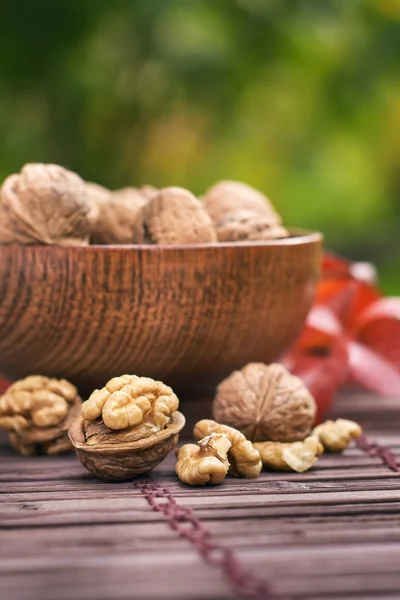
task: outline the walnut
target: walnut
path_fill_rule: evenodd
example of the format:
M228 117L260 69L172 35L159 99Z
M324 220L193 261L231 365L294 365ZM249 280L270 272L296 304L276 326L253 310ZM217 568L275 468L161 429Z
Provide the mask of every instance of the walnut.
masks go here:
M292 443L270 442L260 442L253 444L260 453L263 465L270 469L278 471L293 471L301 473L311 468L315 463L323 452L323 447L316 436L309 436L305 440Z
M219 241L266 240L287 237L288 233L282 226L281 219L266 196L248 185L243 183L232 181L221 181L210 188L203 198L203 205L215 224Z
M226 435L214 433L197 442L199 444L187 444L181 447L177 454L176 473L181 481L190 485L195 486L204 485L208 483L214 485L222 482L228 473L229 465L227 454L231 446L231 443Z
M69 435L81 462L90 472L101 478L112 480L128 479L147 471L157 465L176 444L179 432L184 425L185 420L182 414L178 412L179 402L172 389L161 382L145 377L139 377L135 375L124 375L111 379L102 390L95 390L87 401L83 403L80 417L71 426Z
M148 199L142 192L132 187L124 188L113 192L97 184L86 182L86 188L90 205L95 216L92 220L91 235L91 242L94 244L134 244L143 243L144 239L140 234L140 228L138 224L142 208L147 203Z
M233 241L235 242L248 240L250 241L279 239L288 237L288 232L280 225L272 223L269 218L257 215L248 210L240 210L229 213L225 218L220 220L217 229L218 239L220 242Z
M264 441L269 440L287 442L302 440L310 433L314 422L316 411L315 401L301 380L287 371L281 364L272 364L268 366L261 363L250 363L239 371L235 371L218 386L217 392L213 405L213 414L216 421L232 426L242 432L246 438L252 441Z
M211 219L202 206L201 202L187 190L177 187L169 187L163 189L149 201L142 211L142 220L141 229L143 237L147 243L166 245L208 243L217 241L215 229Z
M151 185L146 184L148 185L144 185L138 190L149 200L150 200L159 193L159 189Z
M347 448L351 440L358 437L362 434L362 429L356 422L344 419L338 419L334 421L329 420L318 426L313 429L312 435L317 436L322 445L327 451L334 452L341 452Z
M0 428L4 429L9 432L9 439L13 446L22 454L31 455L43 453L48 454L56 454L73 449L68 437L67 432L71 422L80 412L81 402L76 389L72 384L64 380L49 379L43 376L34 375L12 384L0 398Z
M0 244L13 244L32 245L36 244L55 245L80 245L88 243L90 228L90 206L88 202L84 182L78 175L57 165L32 163L25 165L19 174L11 175L4 181L0 191Z
M228 452L228 457L230 464L229 473L235 476L240 476L248 478L257 478L261 472L262 464L259 453L254 447L252 443L239 431L229 426L220 424L212 420L204 419L196 424L194 430L194 437L199 440L213 433L221 434L225 434L231 443L231 447Z

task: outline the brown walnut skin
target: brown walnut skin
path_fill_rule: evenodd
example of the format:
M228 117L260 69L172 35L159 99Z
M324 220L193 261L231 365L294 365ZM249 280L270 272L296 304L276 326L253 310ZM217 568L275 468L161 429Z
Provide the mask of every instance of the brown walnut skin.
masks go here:
M108 245L117 244L136 244L143 243L144 239L140 232L140 227L137 225L140 218L142 208L148 201L146 195L136 188L130 187L114 191L109 190L97 184L87 182L86 185L89 201L91 205L94 216L91 227L91 244L104 244Z
M190 244L213 243L218 240L213 222L198 199L187 190L177 187L169 187L161 190L143 207L142 214L141 234L146 243L165 245L183 245Z
M15 244L26 245L58 245L67 246L86 245L89 239L91 220L91 210L87 197L84 181L76 174L60 166L49 164L32 163L24 166L19 174L11 175L4 181L0 191L0 243L7 245Z
M81 416L73 422L69 430L68 434L81 463L90 473L99 478L109 481L121 481L131 479L152 469L163 460L172 449L176 447L180 432L185 425L185 417L177 411L172 414L170 423L161 431L142 439L117 445L103 443L102 445L90 446L86 443L85 432L85 421Z
M262 363L250 363L242 369L234 372L218 386L217 392L213 405L213 412L214 418L217 422L226 424L239 430L250 440L254 442L271 440L272 441L291 442L303 440L310 434L315 420L316 408L315 401L301 380L290 373L281 364L272 364L268 366Z

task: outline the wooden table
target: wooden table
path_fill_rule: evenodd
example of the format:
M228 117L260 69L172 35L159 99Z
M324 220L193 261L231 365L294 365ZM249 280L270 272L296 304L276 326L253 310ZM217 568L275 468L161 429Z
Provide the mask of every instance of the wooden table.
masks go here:
M139 489L132 483L109 484L94 480L81 466L73 454L54 458L26 458L15 455L8 447L3 436L0 449L0 599L5 600L25 600L216 599L237 597L219 568L206 565L193 545L170 528L163 514L153 511ZM380 458L367 456L362 450L352 447L342 455L324 456L310 472L303 474L264 474L257 480L230 479L217 488L193 489L179 484L173 472L174 457L170 456L155 472L155 481L171 490L179 505L192 508L216 541L234 550L244 567L269 580L278 597L301 599L400 599L400 476L383 464ZM389 447L400 458L400 401L379 399L364 393L340 397L334 413L360 421L370 437ZM209 402L196 402L182 406L190 422L207 415Z

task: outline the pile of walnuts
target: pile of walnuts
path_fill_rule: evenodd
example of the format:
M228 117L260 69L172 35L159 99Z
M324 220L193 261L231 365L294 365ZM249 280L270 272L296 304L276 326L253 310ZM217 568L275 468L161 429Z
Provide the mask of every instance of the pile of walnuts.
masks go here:
M0 190L0 244L43 245L138 244L178 245L280 239L289 235L267 197L244 183L225 181L215 184L199 200L188 190L178 187L169 187L158 189L148 185L139 188L129 187L112 191L98 184L86 182L76 174L58 165L34 163L24 166L19 174L10 175L3 183Z
M337 452L343 451L353 439L361 435L361 428L354 422L342 419L326 422L314 428L316 409L315 401L300 379L292 375L280 364L265 365L261 363L250 363L240 370L233 373L219 385L213 406L214 420L204 420L197 423L193 433L198 442L182 446L178 452L176 472L181 481L190 485L218 484L228 475L255 478L259 476L263 466L270 470L304 472L313 466L324 451Z
M160 381L134 375L122 375L112 379L101 389L95 390L83 404L74 386L66 381L33 375L11 385L0 399L0 428L8 430L11 444L22 454L56 454L74 448L83 466L97 477L109 480L126 480L151 470L177 445L179 434L186 422L179 410L179 400L171 388ZM197 444L184 444L177 452L176 473L182 482L195 486L221 483L228 474L238 477L257 478L265 466L268 470L304 472L312 467L324 451L342 452L352 439L361 435L361 428L354 422L342 419L327 422L314 427L316 408L314 400L302 382L279 364L250 363L241 370L233 373L219 385L213 406L214 420L204 419L196 423L193 434Z

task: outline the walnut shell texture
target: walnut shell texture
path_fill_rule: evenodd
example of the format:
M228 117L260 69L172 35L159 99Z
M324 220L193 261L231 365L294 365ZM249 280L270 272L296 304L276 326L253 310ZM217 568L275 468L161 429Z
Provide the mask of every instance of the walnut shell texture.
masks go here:
M68 433L80 461L85 468L96 477L111 481L120 481L133 478L152 469L165 458L170 451L176 446L180 432L185 423L185 418L180 412L176 411L172 415L170 421L164 429L145 438L130 442L126 442L119 445L105 443L93 446L87 444L85 436L85 421L81 416L72 423Z
M217 392L213 405L213 411L214 419L219 423L223 423L235 428L242 432L246 438L254 442L268 440L286 442L292 442L305 439L312 430L316 412L315 400L299 378L291 374L281 364L250 363L239 371L235 371L218 386Z
M218 240L221 242L231 241L236 242L248 240L249 241L281 239L289 236L288 232L285 228L278 224L272 223L270 219L264 216L260 216L246 210L239 210L234 212L229 213L225 219L221 219L217 227Z
M200 201L189 191L178 187L170 187L160 190L143 209L143 222L142 226L146 242L163 245L210 243L217 241L215 227L210 217L204 209Z
M31 245L83 245L88 243L91 223L91 210L87 197L84 181L76 174L58 165L33 163L24 166L19 174L10 175L3 183L0 192L0 243L8 245L12 244Z
M87 182L86 187L90 204L92 205L95 216L91 228L91 242L94 244L134 244L143 243L144 239L140 234L140 228L138 224L142 208L148 201L146 195L136 188L129 187L114 191L109 190L97 184L93 183Z
M266 196L257 190L246 184L234 181L221 181L210 188L203 197L203 205L215 224L219 242L234 241L279 239L288 236L288 232L282 227L281 219Z

